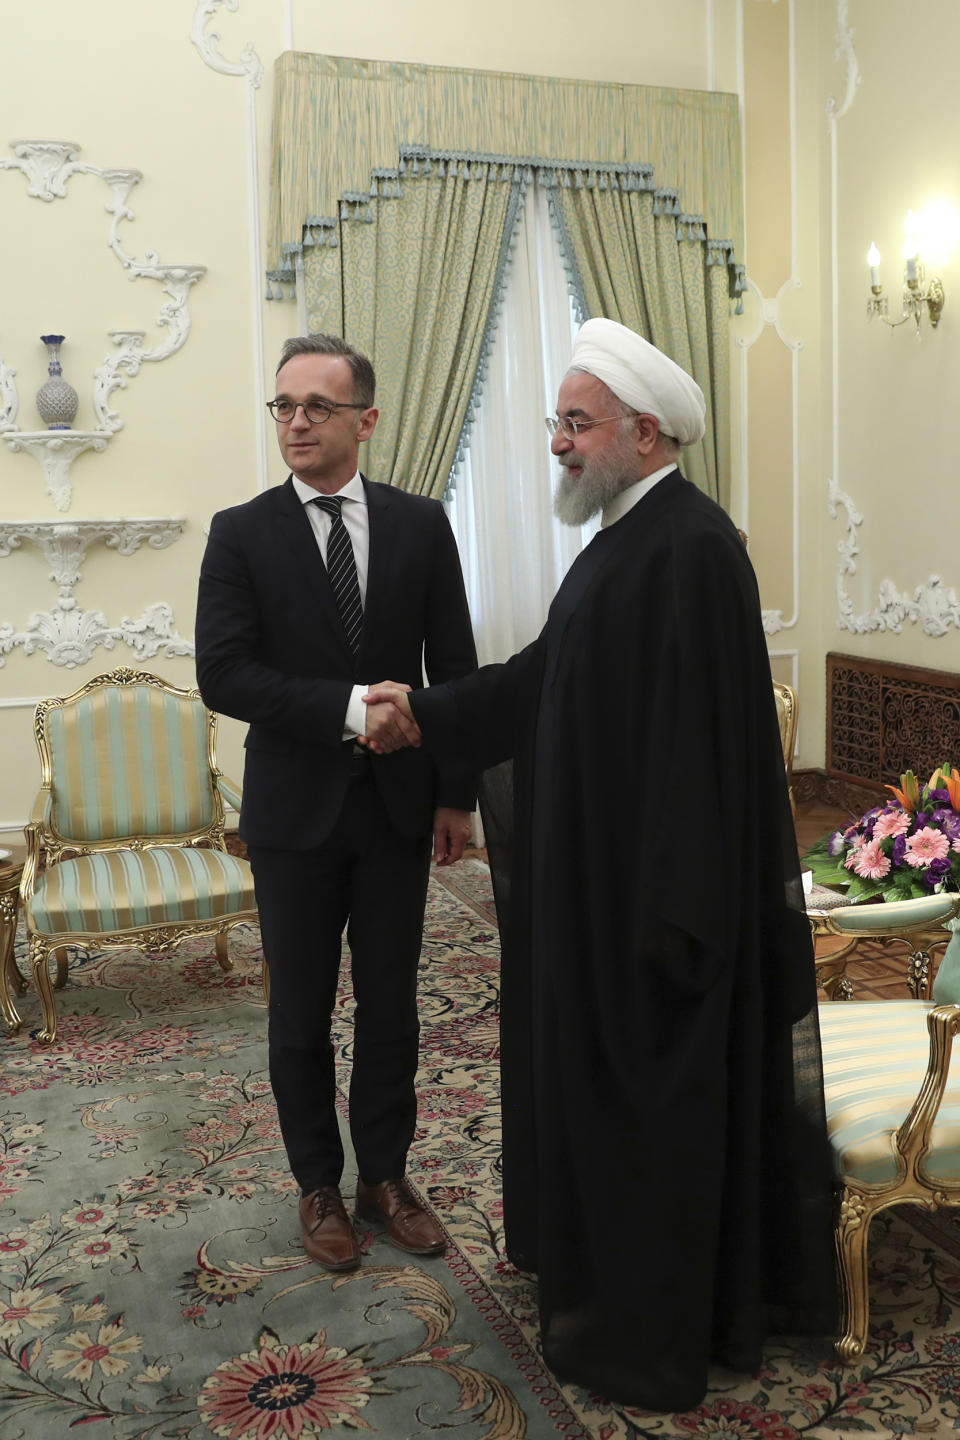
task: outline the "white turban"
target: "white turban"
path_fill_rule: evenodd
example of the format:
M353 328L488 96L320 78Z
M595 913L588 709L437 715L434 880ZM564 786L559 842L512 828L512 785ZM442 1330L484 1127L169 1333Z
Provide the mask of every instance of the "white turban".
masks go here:
M606 318L592 318L583 324L575 340L570 368L588 373L599 379L623 402L637 412L654 416L659 422L661 432L673 437L682 445L694 444L705 432L705 399L699 386L684 370L641 336L623 325Z

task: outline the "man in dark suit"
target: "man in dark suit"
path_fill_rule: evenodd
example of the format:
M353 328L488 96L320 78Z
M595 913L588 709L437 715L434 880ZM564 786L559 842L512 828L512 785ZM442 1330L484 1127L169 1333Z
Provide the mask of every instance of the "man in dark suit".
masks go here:
M240 829L254 872L264 952L270 972L269 1052L271 1081L290 1167L301 1189L300 1214L305 1250L317 1263L337 1272L358 1266L361 1253L339 1191L344 1158L337 1122L330 1018L336 998L342 933L346 925L356 1006L348 1117L358 1165L357 1213L384 1224L393 1243L414 1254L438 1254L446 1247L443 1232L404 1179L407 1151L415 1130L418 1035L416 984L431 845L438 865L458 860L469 834L474 780L462 766L435 763L416 747L380 757L358 746L357 735L390 737L403 722L391 706L364 706L369 680L388 673L408 687L456 678L475 669L476 658L456 544L440 503L364 479L358 472L358 448L375 430L374 375L370 362L337 336L311 335L286 342L278 369L273 411L281 451L292 472L286 483L214 516L201 571L196 629L197 682L209 707L249 723Z

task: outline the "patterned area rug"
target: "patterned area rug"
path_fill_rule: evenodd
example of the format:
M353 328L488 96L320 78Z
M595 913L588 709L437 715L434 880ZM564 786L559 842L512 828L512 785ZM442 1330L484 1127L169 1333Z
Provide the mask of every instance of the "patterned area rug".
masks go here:
M368 1431L390 1440L453 1434L460 1440L692 1440L789 1440L801 1436L945 1436L960 1428L960 1230L949 1217L879 1218L872 1241L873 1345L863 1366L842 1371L827 1346L772 1345L757 1376L716 1373L704 1404L685 1416L649 1415L555 1383L538 1356L534 1280L515 1271L502 1254L497 1087L498 953L488 871L470 859L431 881L421 982L420 1122L410 1176L447 1227L452 1243L447 1257L413 1264L368 1227L359 1226L365 1262L357 1273L333 1278L305 1261L299 1246L295 1188L287 1175L267 1078L257 930L234 932L235 972L224 976L202 941L166 957L76 952L59 1002L60 1044L44 1052L29 1035L41 1018L33 991L22 997L23 1033L0 1041L0 1438L61 1437L91 1423L93 1436L310 1440L337 1431ZM336 1027L339 1055L349 1061L351 1003L346 969Z

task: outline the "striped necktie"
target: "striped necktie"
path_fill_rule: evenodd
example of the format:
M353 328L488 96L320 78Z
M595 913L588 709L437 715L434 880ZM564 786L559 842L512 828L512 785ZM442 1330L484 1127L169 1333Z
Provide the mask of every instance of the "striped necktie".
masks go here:
M327 545L326 568L351 651L356 656L359 645L363 619L363 606L352 544L341 514L342 498L338 496L321 496L310 502L331 515L331 527Z

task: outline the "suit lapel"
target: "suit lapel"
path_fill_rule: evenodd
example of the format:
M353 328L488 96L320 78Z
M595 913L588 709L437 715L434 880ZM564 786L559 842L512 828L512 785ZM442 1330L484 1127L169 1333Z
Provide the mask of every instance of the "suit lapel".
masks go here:
M391 501L390 487L380 484L372 484L363 477L363 484L367 500L369 539L367 585L364 609L364 622L358 659L363 664L368 636L375 633L389 596L396 557L398 536L389 516Z

